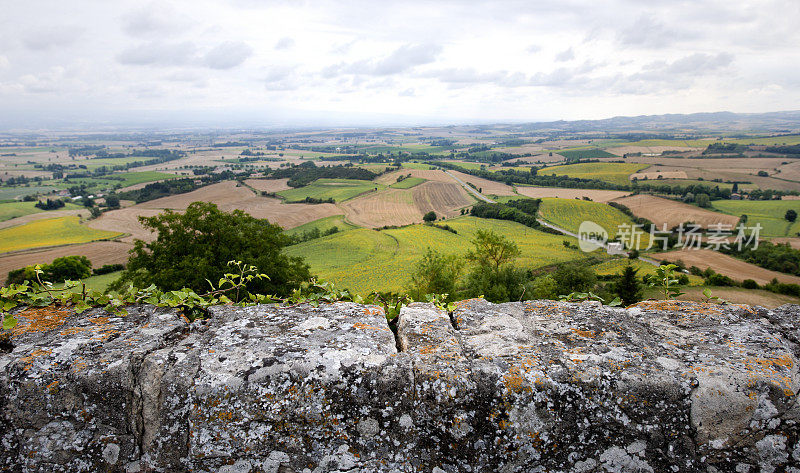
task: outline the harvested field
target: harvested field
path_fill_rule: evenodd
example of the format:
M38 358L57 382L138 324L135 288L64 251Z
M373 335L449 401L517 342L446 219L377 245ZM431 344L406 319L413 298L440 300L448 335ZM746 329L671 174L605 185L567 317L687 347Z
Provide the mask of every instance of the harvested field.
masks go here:
M684 171L670 171L666 172L642 172L631 174L629 178L631 179L644 180L644 179L649 180L668 179L688 179L687 173Z
M237 208L256 218L269 220L270 223L278 224L285 229L289 229L325 217L342 214L342 210L333 204L285 204L276 199L253 196L241 201L220 205L220 209L229 212Z
M512 147L498 148L492 150L504 153L521 155L524 154L532 154L543 151L544 147L540 144L527 144L525 145Z
M786 179L794 181L800 181L800 161L793 161L779 167L778 168L778 172L774 176L782 179Z
M472 199L461 185L456 183L432 182L427 182L413 188L412 193L414 204L423 214L429 211L435 211L438 216L452 217L458 215L460 209L473 203Z
M157 215L161 213L163 209L153 209L143 208L139 206L135 206L106 212L98 218L88 222L88 226L95 229L124 232L130 234L119 240L124 242L131 243L136 239L150 241L154 239L156 235L143 227L138 220L139 216L149 217Z
M75 245L71 245L42 250L36 250L8 253L0 255L0 284L4 283L8 272L32 264L48 264L58 257L77 255L87 256L95 268L100 267L106 264L125 263L128 258L128 252L133 245L114 241L100 241Z
M420 222L423 214L415 205L411 190L395 189L387 189L381 192L370 194L347 201L340 204L345 211L348 221L356 225L371 228L376 228L388 225L403 225Z
M738 223L739 217L708 210L671 200L644 194L639 194L613 200L628 207L636 216L649 220L661 228L664 223L669 229L686 222L693 222L704 227L714 224L727 224L733 227Z
M248 179L243 181L248 185L262 192L277 192L290 189L292 188L287 184L288 178L283 179Z
M581 199L586 196L593 201L604 203L630 194L624 191L587 189L555 188L544 187L518 186L516 188L517 193L532 198L543 198L552 197L568 199Z
M139 204L135 207L153 209L178 209L183 210L187 208L189 204L196 201L211 202L215 203L221 208L226 205L249 199L255 196L251 190L243 186L237 186L237 183L233 181L227 181L209 185L188 193L174 195L157 199Z
M730 277L735 280L752 279L762 286L776 277L780 282L800 284L800 277L765 269L724 254L708 249L685 249L675 251L654 254L649 256L657 260L682 261L687 267L696 266L701 269L710 267L716 272Z
M513 188L506 184L499 182L481 178L456 171L450 171L450 173L460 179L464 182L473 184L478 188L482 189L482 193L488 195L508 196L515 195Z

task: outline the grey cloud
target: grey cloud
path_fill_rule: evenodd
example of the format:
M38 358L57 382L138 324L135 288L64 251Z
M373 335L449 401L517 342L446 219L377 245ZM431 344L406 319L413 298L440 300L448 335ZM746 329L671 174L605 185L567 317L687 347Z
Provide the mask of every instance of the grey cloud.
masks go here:
M666 68L665 72L673 74L682 74L687 73L698 74L702 74L722 68L726 67L732 63L734 58L730 53L721 53L714 55L700 53L696 53L675 61Z
M618 39L622 44L639 47L659 49L669 46L677 41L681 41L696 38L698 34L691 32L679 27L669 27L661 21L651 16L642 15L633 23L618 33Z
M160 5L153 3L145 7L130 13L123 17L123 31L132 36L144 36L156 34L162 35L174 32L180 28L180 21L177 20L174 12L166 9Z
M543 48L539 45L533 44L526 48L526 51L533 54L540 52L542 49Z
M52 27L37 28L23 37L22 41L27 49L39 51L60 47L74 43L83 34L83 29L77 27L63 26L50 26Z
M343 73L382 76L392 75L405 72L417 66L432 63L443 49L440 45L430 44L420 44L414 45L408 44L399 48L386 57L375 60L364 60L348 64L342 63L326 67L322 71L323 77L331 78Z
M270 91L286 91L298 89L299 84L292 68L274 68L268 72L264 79L265 88Z
M60 85L64 83L65 69L62 67L54 67L49 70L38 75L34 75L30 74L20 77L19 82L26 92L33 93L46 93L58 91Z
M117 55L117 59L121 64L136 65L160 65L167 66L184 65L192 63L196 57L196 46L191 42L187 42L167 43L154 41L142 44L125 50Z
M571 47L559 53L555 56L555 60L558 62L564 62L569 61L575 58L575 55L573 50Z
M295 42L292 38L288 37L283 37L275 44L274 49L279 50L284 50L292 48L295 44Z
M215 47L206 53L203 59L203 63L208 67L212 69L230 69L241 64L253 54L253 50L250 46L243 42L225 42Z
M232 68L239 65L252 55L253 51L251 47L242 42L225 42L217 45L201 55L196 45L190 41L178 42L159 42L153 41L129 48L117 55L118 62L128 65L155 66L205 66L212 69L222 70Z

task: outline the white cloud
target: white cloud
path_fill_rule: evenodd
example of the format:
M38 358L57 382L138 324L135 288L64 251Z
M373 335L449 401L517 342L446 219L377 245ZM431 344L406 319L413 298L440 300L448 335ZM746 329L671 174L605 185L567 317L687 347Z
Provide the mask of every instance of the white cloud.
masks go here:
M83 33L83 29L78 26L52 26L35 28L23 36L22 41L26 48L36 51L43 51L66 46L75 42Z
M559 53L555 56L555 60L558 62L566 62L575 59L575 55L572 47L569 48Z

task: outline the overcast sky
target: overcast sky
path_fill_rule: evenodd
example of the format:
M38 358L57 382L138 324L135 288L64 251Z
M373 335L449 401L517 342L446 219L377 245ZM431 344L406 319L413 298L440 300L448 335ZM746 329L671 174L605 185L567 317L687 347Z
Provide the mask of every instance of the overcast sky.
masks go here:
M5 123L27 120L133 120L160 117L191 121L207 116L223 122L260 124L433 123L605 118L609 116L716 111L755 112L800 109L800 1L561 0L545 1L499 0L308 1L202 0L144 2L119 0L2 1L0 13L0 113Z

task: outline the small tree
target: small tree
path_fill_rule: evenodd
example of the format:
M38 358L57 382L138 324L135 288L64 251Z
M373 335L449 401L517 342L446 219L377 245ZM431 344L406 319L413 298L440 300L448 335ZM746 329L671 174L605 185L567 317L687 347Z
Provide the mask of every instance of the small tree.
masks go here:
M434 222L437 218L436 213L433 211L428 211L423 217L423 221L428 222Z
M631 305L642 300L642 288L637 276L638 270L629 265L627 265L619 276L614 286L614 293L622 300L625 305Z
M449 300L454 300L459 276L463 267L463 261L454 255L444 255L428 247L426 254L417 263L412 274L411 285L409 292L414 299L420 300L427 294L449 294Z
M785 219L790 222L794 222L797 218L797 213L794 209L790 209L786 211L785 215Z

